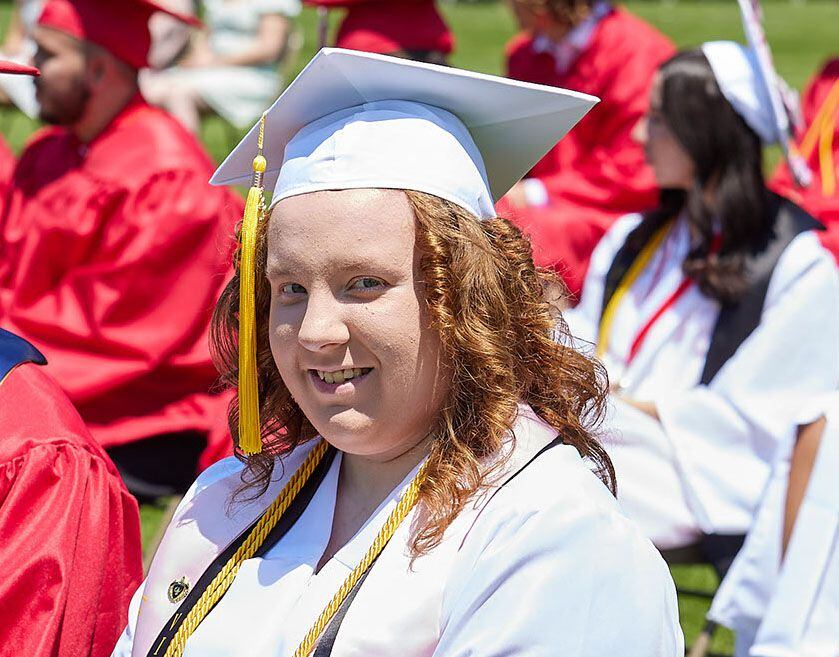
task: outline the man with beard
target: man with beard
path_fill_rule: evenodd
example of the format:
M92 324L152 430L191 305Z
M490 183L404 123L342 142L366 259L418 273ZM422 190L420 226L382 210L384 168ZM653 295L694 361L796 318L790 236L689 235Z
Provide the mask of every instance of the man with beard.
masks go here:
M150 497L176 492L194 477L197 458L223 414L226 400L210 391L216 377L207 346L209 318L228 271L232 230L242 210L241 199L229 191L213 189L207 183L214 166L200 144L170 116L148 105L137 90L137 70L146 65L150 41L148 20L157 10L194 23L149 1L47 0L33 35L38 48L34 61L42 73L36 84L42 119L53 125L36 134L20 157L0 217L0 325L28 339L49 357L48 369L70 396L96 439L107 448L133 493Z
M84 426L81 419L57 384L44 371L45 358L26 341L0 328L0 568L4 574L0 588L0 645L13 646L19 653L47 657L77 655L106 657L126 619L130 592L142 579L139 513L135 501L126 490L114 466ZM38 75L38 69L0 60L0 74Z

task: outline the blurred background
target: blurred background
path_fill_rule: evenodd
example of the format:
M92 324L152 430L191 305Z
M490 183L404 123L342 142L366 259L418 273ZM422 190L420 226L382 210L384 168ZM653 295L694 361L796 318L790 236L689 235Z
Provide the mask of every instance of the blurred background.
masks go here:
M778 71L793 88L800 89L827 56L838 49L839 0L764 0L765 26ZM503 73L503 47L516 32L514 20L504 0L448 0L440 4L456 40L456 48L451 59L451 65L492 74ZM732 0L633 0L622 4L669 36L679 48L697 45L707 40L722 39L744 40L737 3ZM292 61L284 62L286 80L291 80L318 49L318 15L315 9L306 6L296 21L301 43ZM215 160L220 161L238 141L244 131L235 128L215 114L203 117L200 135ZM10 106L0 106L0 130L17 153L39 124ZM13 4L13 0L0 0L0 39L4 38L9 25ZM330 28L333 33L340 19L340 11L330 13ZM778 158L777 152L768 152L767 166L773 168Z

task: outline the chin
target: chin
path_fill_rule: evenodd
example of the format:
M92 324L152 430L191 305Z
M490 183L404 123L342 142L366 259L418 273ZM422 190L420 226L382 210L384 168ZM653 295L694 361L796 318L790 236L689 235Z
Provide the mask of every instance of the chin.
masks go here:
M332 413L315 413L307 416L312 424L321 436L339 450L354 454L364 454L375 450L375 429L376 423L373 418L353 408L346 408Z

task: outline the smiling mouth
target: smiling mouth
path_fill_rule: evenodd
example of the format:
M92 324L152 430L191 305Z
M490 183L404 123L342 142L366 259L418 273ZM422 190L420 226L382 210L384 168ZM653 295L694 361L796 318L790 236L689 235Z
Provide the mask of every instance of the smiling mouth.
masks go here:
M348 369L334 371L314 370L309 370L322 381L328 384L340 384L363 376L370 372L373 368L352 368Z

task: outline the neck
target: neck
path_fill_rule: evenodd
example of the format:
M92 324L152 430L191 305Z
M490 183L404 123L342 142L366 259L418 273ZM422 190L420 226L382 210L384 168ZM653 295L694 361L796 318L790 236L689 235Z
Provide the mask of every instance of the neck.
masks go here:
M366 493L375 498L382 499L400 483L428 454L431 446L431 439L427 438L395 456L388 455L384 458L373 457L344 453L342 460L341 479L341 488L345 491L352 490Z
M90 100L89 105L90 109L71 129L74 135L83 143L89 143L104 131L116 117L120 114L139 91L136 81L115 85L107 94Z

